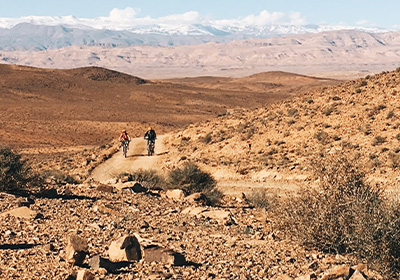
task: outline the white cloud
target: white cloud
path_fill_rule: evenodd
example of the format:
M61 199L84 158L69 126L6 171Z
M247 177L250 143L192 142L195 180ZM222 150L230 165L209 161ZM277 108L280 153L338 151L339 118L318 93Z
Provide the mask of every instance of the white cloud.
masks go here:
M356 25L360 26L369 27L377 27L377 24L376 23L366 19L362 19L364 20L360 20L356 22Z
M258 26L269 25L278 25L282 24L289 25L302 25L306 23L306 19L302 17L300 13L294 12L287 14L279 12L273 12L271 13L266 10L262 10L259 15L250 15L238 21L242 24L247 25L254 25Z
M111 10L108 19L113 22L129 22L134 21L137 15L139 14L140 10L140 9L129 7L128 7L124 9L123 10L115 8Z
M229 26L235 26L239 27L248 26L260 26L280 24L291 25L304 25L307 21L297 12L293 12L289 14L278 12L269 12L266 10L261 11L258 15L250 15L243 18L235 19L213 20L209 18L201 16L197 11L191 11L181 14L176 14L158 18L146 17L139 17L140 9L131 7L123 9L114 8L110 11L109 16L94 18L79 18L71 16L55 17L36 17L32 16L19 18L0 18L0 27L6 28L10 28L19 23L24 22L35 24L58 25L62 24L70 26L87 26L98 29L107 29L116 30L133 29L145 26L163 26L167 29L169 25L172 29L178 26L184 26L188 27L194 24L200 24L218 26L223 28Z

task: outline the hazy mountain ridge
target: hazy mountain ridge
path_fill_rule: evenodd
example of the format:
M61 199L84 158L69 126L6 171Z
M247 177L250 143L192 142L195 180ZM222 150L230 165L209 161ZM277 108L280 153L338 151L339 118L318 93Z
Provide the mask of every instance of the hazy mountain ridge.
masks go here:
M349 30L356 30L375 33L384 31L379 29L370 29L340 26L300 25L275 25L253 26L227 25L223 26L215 25L194 24L188 25L159 25L155 24L131 27L122 30L108 29L101 29L88 26L69 23L52 25L50 24L35 24L23 22L12 26L2 23L0 26L7 26L10 28L0 28L0 49L5 50L41 50L54 49L72 46L85 46L124 47L136 45L173 46L200 44L210 42L226 43L235 40L257 38L263 38L278 37L296 34L312 34L340 29Z
M113 38L113 31L108 31L110 36L102 41L102 45L95 45L94 41L86 41L87 46L74 46L70 42L68 47L38 51L26 50L14 51L0 50L0 61L7 64L17 64L48 68L72 68L90 66L99 66L138 76L146 79L199 76L232 76L239 77L267 71L284 71L310 75L318 75L334 77L357 77L398 67L400 63L400 32L372 33L350 30L342 30L312 34L303 34L280 37L257 39L236 40L228 43L209 42L195 45L169 46L147 46L142 45L128 46L131 41L126 37L117 37L122 47L118 47ZM59 39L59 46L66 42L64 33L72 34L77 30L58 27L57 32L52 29L41 29L42 34L52 34ZM189 39L194 41L201 37L189 36L181 36L182 44ZM38 36L37 41L45 50L45 44ZM11 40L10 37L1 36L0 40ZM152 40L156 41L161 37L153 36ZM165 40L174 40L166 35ZM29 34L26 37L29 42Z

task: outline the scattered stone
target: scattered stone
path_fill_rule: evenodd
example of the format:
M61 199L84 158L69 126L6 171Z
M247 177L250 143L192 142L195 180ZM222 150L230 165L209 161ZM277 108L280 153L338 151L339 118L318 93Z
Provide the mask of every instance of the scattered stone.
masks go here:
M212 210L210 211L205 211L201 213L201 215L208 218L217 220L222 221L224 221L228 219L231 215L232 214L228 211L222 210Z
M83 263L85 259L88 254L88 245L86 241L82 238L74 234L69 237L69 238L66 250L66 258L67 262L72 264L75 265L81 266Z
M207 198L204 194L200 193L194 193L190 195L186 197L185 197L184 201L186 202L193 203L202 203L200 204L205 205L207 202Z
M363 274L360 270L355 270L352 274L350 278L348 279L351 280L367 280L368 278L367 276Z
M110 260L114 262L118 262L127 261L131 262L134 261L138 261L142 258L141 247L138 240L135 236L124 235L115 241L112 242L109 248L108 252Z
M113 186L105 184L99 184L96 189L101 192L104 192L111 193L115 192L115 190Z
M169 249L167 249L157 246L151 246L144 248L144 260L148 262L153 262L165 264L170 265L180 266L186 264L185 256L182 254Z
M350 273L350 269L348 266L344 265L337 265L339 266L335 266L327 272L322 275L321 280L329 280L336 279L340 277L341 277L346 280Z
M186 215L195 216L196 216L207 210L207 208L203 207L188 207L183 210L182 211L181 213Z
M20 197L17 201L17 205L18 207L22 207L24 206L28 207L36 202L34 201L33 197Z
M111 261L108 259L104 258L99 255L97 255L90 258L89 263L90 268L94 270L99 270L102 268L106 270L108 272L114 272L119 269L123 267L127 266L131 263L127 262L117 262L115 263Z
M129 178L130 180L129 176L124 176L122 177L118 180L122 183L125 183L130 181Z
M4 217L8 215L18 218L29 219L33 219L37 217L37 212L36 212L25 206L21 207L6 211L0 214L0 217Z
M116 215L118 212L115 210L103 204L97 204L93 206L93 210L96 211L97 211L103 214L107 214Z
M47 188L49 189L44 189L40 191L38 195L41 197L50 198L57 198L58 196L58 194L57 189L53 188Z
M89 271L85 269L79 269L77 273L76 280L93 280L95 279L95 275Z
M174 189L172 190L167 190L166 193L166 197L173 200L177 200L179 201L183 200L185 196L183 190L179 189Z
M132 188L131 188L134 193L145 193L149 190L147 188L141 185L141 184L136 182L133 186Z

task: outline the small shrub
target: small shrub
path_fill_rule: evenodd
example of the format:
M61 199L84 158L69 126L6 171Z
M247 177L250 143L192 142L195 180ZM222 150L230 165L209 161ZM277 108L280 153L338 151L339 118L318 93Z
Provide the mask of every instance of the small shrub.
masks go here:
M362 92L362 91L359 87L357 90L356 88L356 93L358 93L358 94Z
M200 136L199 141L205 144L207 144L211 142L212 140L212 133L209 133L207 134L203 137L201 137Z
M382 191L377 187L365 182L363 173L360 168L352 164L354 161L349 160L342 154L336 154L317 158L313 161L312 170L321 183L317 188L304 188L294 194L289 194L288 199L271 204L279 227L306 246L327 252L340 253L350 253L362 260L366 260L377 270L387 277L384 279L394 279L400 270L400 210L398 201L386 201Z
M260 190L256 190L248 194L247 198L250 205L257 208L264 209L268 209L269 205L269 197L268 199L266 190L262 189Z
M129 181L135 181L141 184L145 187L149 189L164 189L166 186L166 179L155 170L148 170L138 169L138 170L131 173L122 173L118 175L118 178L126 177L127 176Z
M21 155L13 151L7 147L0 146L0 192L4 192L17 194L21 194L27 191L32 187L39 184L40 180L39 176L38 176L32 172L30 167L26 161L21 158Z
M65 184L75 184L79 183L76 179L60 170L44 170L43 172L42 170L41 176L45 179L49 179L53 180L56 184L60 185Z
M368 82L364 80L360 83L359 87L362 87L368 85Z
M293 117L298 115L298 110L296 109L289 109L288 111L288 115L289 117Z
M377 136L373 138L372 142L372 146L376 146L382 144L386 142L386 138L385 137Z
M186 195L198 192L208 192L216 188L216 182L214 178L210 174L199 169L195 163L186 162L181 168L177 168L173 170L169 173L168 180L168 184L173 188L179 188L183 190Z
M314 139L315 138L324 145L329 143L329 136L327 132L320 130L314 135Z

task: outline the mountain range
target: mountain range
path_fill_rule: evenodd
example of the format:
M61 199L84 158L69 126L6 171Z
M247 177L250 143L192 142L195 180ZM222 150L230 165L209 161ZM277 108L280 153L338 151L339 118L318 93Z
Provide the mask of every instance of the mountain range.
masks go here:
M50 21L44 24L34 24L26 22L22 22L15 25L5 24L0 20L0 39L0 50L41 50L54 49L72 46L99 46L111 48L116 47L124 47L136 45L169 46L174 46L200 44L211 42L225 43L237 40L246 39L280 37L289 35L317 33L338 30L354 30L373 33L383 32L385 30L359 28L340 26L302 25L237 25L233 24L219 25L205 25L200 23L184 25L168 25L154 24L131 27L131 26L119 30L110 28L94 28L90 26L71 22L62 24L55 24L59 21Z

